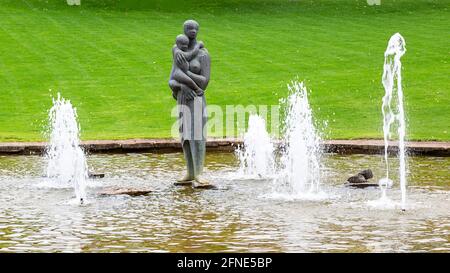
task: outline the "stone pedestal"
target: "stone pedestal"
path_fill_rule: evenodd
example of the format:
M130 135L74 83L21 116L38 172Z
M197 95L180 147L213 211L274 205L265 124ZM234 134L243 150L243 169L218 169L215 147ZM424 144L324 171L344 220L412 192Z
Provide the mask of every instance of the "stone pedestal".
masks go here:
M176 186L192 186L193 182L191 181L178 181L173 184Z

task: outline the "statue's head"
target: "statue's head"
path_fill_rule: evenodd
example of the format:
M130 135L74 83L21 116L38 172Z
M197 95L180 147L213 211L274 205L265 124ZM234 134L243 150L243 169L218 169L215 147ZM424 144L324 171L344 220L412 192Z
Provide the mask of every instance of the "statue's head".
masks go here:
M199 25L196 21L192 20L188 20L184 22L184 34L190 39L196 39L198 31L199 31Z
M177 47L183 51L187 51L189 46L189 39L186 35L182 34L181 34L176 37L176 43Z

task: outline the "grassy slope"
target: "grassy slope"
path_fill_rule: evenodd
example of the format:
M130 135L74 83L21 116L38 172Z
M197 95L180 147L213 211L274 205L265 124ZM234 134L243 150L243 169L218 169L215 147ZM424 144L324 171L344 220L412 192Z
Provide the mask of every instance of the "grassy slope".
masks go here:
M171 63L171 46L185 19L194 18L201 23L200 40L204 40L212 58L212 79L207 92L209 104L277 104L279 98L286 94L286 83L296 76L303 80L312 91L310 99L318 121L328 120L328 138L382 138L380 106L383 90L380 82L384 51L389 37L396 32L402 33L407 43L407 53L403 58L403 73L407 112L409 120L408 138L450 140L449 129L450 111L448 31L450 26L449 1L414 0L382 1L382 6L368 7L365 0L291 1L199 1L168 1L82 0L82 7L67 7L64 0L0 0L0 141L41 139L41 131L45 124L47 110L51 105L51 98L58 90L77 106L84 139L114 139L144 137L168 137L174 118L169 118L171 109L174 104L167 86Z

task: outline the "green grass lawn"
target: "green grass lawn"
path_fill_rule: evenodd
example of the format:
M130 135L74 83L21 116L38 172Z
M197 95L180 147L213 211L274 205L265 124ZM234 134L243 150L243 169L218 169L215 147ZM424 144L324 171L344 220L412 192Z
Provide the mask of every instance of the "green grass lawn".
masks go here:
M68 7L64 0L0 0L0 141L18 141L41 140L52 98L59 91L77 107L83 139L112 139L169 137L173 120L169 113L175 104L167 84L171 66L171 48L184 20L194 18L201 24L199 39L204 41L212 57L212 77L207 92L208 103L222 106L236 104L274 105L287 93L286 84L297 76L311 89L310 100L318 123L328 119L327 138L343 139L352 138L382 138L381 99L384 93L381 83L384 50L391 35L398 31L406 38L407 52L403 59L403 79L408 121L407 138L418 140L450 140L449 42L450 26L449 0L381 0L381 6L368 6L365 0L335 0L299 1L292 0L196 1L170 1L82 0L82 7Z

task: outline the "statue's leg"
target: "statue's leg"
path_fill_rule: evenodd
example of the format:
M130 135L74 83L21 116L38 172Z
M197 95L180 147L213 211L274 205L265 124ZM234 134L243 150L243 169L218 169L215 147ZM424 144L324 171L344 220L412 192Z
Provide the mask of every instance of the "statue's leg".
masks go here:
M174 91L179 91L181 88L181 84L177 81L172 79L170 80L169 81L169 87Z
M177 181L179 182L183 182L190 181L194 180L195 176L195 170L191 148L190 141L186 140L185 139L182 143L182 147L184 155L186 162L187 170L187 174L182 178Z
M203 178L202 174L205 160L206 142L205 140L196 140L191 142L191 149L193 152L193 157L195 173L195 181L199 184L204 186L205 185L210 185L210 182Z
M173 74L173 79L180 83L181 84L183 84L195 91L203 91L192 79L181 70L179 69L177 69Z
M192 150L196 152L194 152L196 156L194 162L195 173L195 177L197 177L202 174L205 158L205 154L206 142L203 140L194 140L196 141L192 141Z
M172 91L172 95L175 100L177 100L177 98L178 94L181 89L181 85L176 81L171 79L170 81L169 79L169 87L170 87Z
M195 180L201 187L207 187L212 186L210 182L203 178L202 174L203 172L203 167L205 162L206 146L206 125L207 121L206 104L205 98L203 96L200 98L196 97L198 105L196 105L198 110L196 117L197 125L198 123L199 128L196 128L195 135L196 139L193 145L194 146L192 150L194 150L197 156L194 165L196 169L196 173Z

